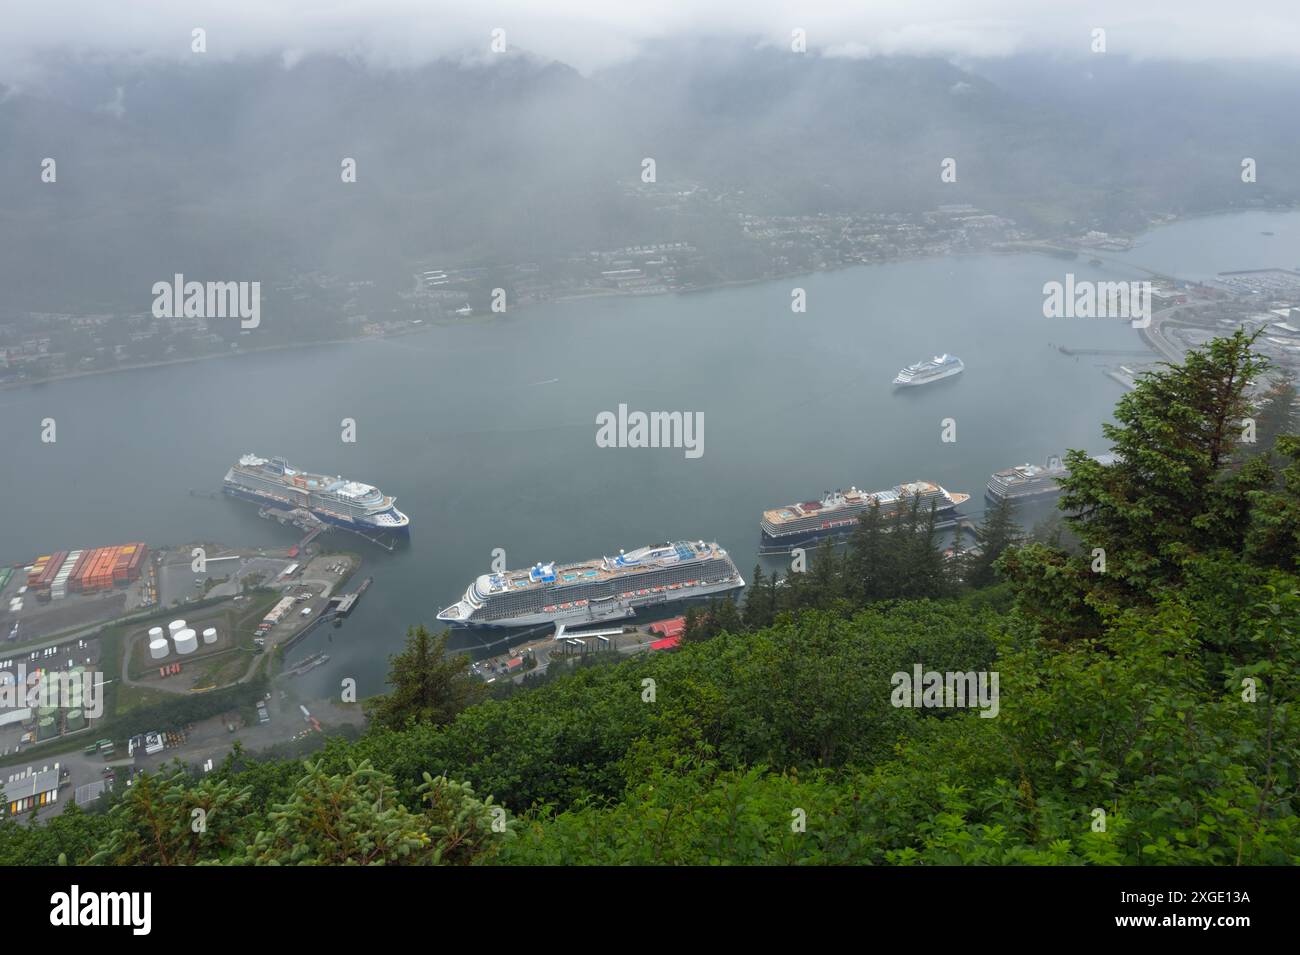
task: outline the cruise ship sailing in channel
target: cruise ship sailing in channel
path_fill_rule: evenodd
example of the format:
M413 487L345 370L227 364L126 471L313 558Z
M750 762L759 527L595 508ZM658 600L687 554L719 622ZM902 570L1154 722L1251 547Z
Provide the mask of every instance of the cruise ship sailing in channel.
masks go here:
M921 513L928 514L931 505L935 507L940 526L945 526L961 518L955 509L970 498L967 494L951 493L933 482L917 481L896 486L889 490L873 492L860 491L856 487L825 493L820 500L787 505L764 511L760 525L762 531L760 553L771 554L782 552L826 538L843 539L850 535L860 516L869 511L875 501L879 501L881 518L888 521L902 509L908 509L918 500Z
M372 486L338 477L332 477L295 470L281 457L266 459L253 454L244 454L226 474L222 489L230 495L248 499L278 510L304 509L325 523L353 531L369 538L404 537L409 534L409 518L395 507L395 499Z
M528 569L481 575L471 584L460 601L439 613L437 619L454 627L497 628L537 626L560 622L570 626L634 616L638 608L719 594L746 586L728 553L715 543L681 541L643 547L617 556L570 564L540 563Z
M896 386L917 386L930 383L960 374L964 371L964 363L955 356L944 354L925 361L916 363L900 370L892 383Z

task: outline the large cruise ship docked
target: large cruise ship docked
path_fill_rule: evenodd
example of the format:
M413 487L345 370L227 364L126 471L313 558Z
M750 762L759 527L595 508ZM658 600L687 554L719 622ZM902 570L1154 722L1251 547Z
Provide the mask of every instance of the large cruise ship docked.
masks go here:
M920 509L925 514L934 505L941 520L957 519L955 508L969 500L969 494L951 493L931 481L914 481L884 491L868 492L855 488L825 493L820 500L792 504L764 511L760 525L762 531L761 552L774 553L829 537L836 538L847 537L852 531L860 516L868 511L875 501L879 501L881 517L889 520L901 508L910 508L914 499L919 499Z
M395 507L395 498L384 494L375 487L342 478L310 473L292 468L283 457L263 458L253 454L244 454L225 476L222 489L227 493L282 510L303 509L326 523L367 534L402 535L409 533L409 518Z
M1005 500L1016 502L1033 499L1040 500L1056 496L1060 491L1059 480L1068 474L1068 469L1059 455L1050 455L1043 467L1028 463L994 472L986 486L985 497L996 503ZM1100 463L1107 466L1115 460L1113 453L1093 456Z
M894 386L916 386L933 382L959 374L964 371L964 363L955 356L944 354L925 361L917 363L901 369L893 381Z
M461 600L441 611L436 619L457 627L507 628L562 623L570 626L634 616L638 608L717 594L746 586L728 553L715 543L678 541L644 547L616 556L569 564L539 563L528 569L481 575L469 586Z

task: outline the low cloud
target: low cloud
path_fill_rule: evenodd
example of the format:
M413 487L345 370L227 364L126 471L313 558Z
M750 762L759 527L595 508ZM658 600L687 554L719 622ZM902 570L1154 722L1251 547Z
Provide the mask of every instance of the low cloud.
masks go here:
M109 4L96 0L68 0L62 3L11 8L0 17L0 81L39 71L42 56L58 51L113 58L189 58L191 29L207 30L209 58L228 59L244 55L282 54L288 68L306 53L334 53L355 56L378 66L405 66L486 49L492 29L505 29L509 45L589 71L631 57L645 42L674 37L747 37L766 44L788 45L793 28L806 30L808 51L845 56L912 54L963 57L993 57L1028 52L1088 55L1093 28L1106 29L1109 52L1139 59L1289 59L1300 45L1300 18L1293 0L1263 0L1226 11L1220 0L1147 0L1137 17L1129 0L1096 0L1086 10L1034 0L876 0L868 8L858 0L832 0L811 6L792 0L716 0L706 5L687 0L622 0L617 4L587 0L550 0L544 5L524 0L486 0L473 6L424 0L276 0L237 0L179 4L171 0L134 0L129 4Z

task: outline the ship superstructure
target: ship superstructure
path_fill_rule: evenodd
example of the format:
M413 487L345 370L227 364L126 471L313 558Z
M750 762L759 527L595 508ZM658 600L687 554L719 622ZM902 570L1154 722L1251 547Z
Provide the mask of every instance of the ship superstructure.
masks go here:
M906 367L900 370L893 381L894 386L916 386L933 382L959 374L964 371L964 364L960 358L948 354L944 354Z
M881 518L889 520L901 509L910 509L916 501L922 514L926 514L933 505L941 519L955 519L955 509L969 499L969 495L949 492L938 484L928 481L915 481L895 486L889 490L870 492L853 488L824 493L820 499L787 505L764 511L760 523L762 534L761 548L768 553L828 538L846 537L862 515L879 501Z
M572 625L634 616L639 607L709 596L743 587L745 583L727 552L716 543L682 541L652 545L609 557L568 564L538 563L527 569L480 575L467 589L461 600L440 612L437 619L453 626L480 627L519 627L561 623Z
M404 535L409 533L409 518L395 507L395 498L370 485L342 478L311 473L293 468L281 457L263 458L253 454L244 454L226 474L223 484L224 492L282 510L304 509L323 522L348 529L369 534Z

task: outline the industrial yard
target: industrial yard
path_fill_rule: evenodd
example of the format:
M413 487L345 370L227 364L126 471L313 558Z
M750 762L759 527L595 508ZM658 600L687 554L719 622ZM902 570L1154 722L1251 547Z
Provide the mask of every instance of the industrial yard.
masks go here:
M286 649L320 623L346 617L370 581L348 594L340 591L361 563L356 556L292 548L243 552L207 543L154 548L140 543L49 552L0 570L0 631L9 637L0 647L0 763L14 792L37 785L57 762L58 790L9 801L13 806L62 808L72 801L73 789L90 802L123 772L177 757L194 759L228 750L236 739L251 748L289 741L333 724L360 721L360 710L347 708L322 720L286 693L272 694ZM74 684L93 688L94 705L48 697L48 691Z

